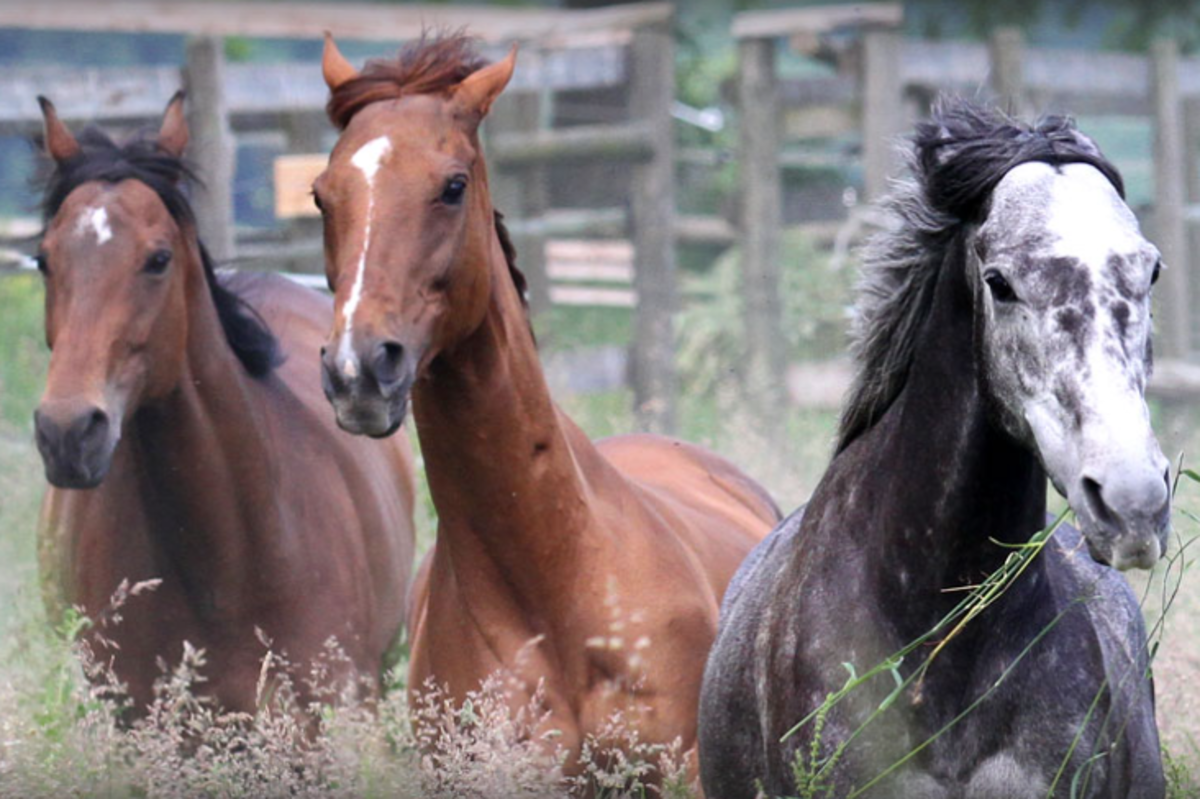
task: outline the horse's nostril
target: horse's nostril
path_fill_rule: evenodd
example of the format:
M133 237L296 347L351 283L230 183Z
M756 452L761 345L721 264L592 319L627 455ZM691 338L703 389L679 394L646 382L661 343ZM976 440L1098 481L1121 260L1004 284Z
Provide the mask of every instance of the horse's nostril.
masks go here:
M81 445L95 438L102 437L107 434L109 419L108 414L99 408L95 408L89 413L83 414L73 427L72 432L77 442Z
M394 341L385 341L378 346L372 368L375 376L381 387L386 387L400 382L403 378L404 346Z
M1102 486L1097 481L1090 477L1083 477L1082 482L1083 493L1089 508L1098 521L1108 525L1114 521L1112 513L1104 499Z

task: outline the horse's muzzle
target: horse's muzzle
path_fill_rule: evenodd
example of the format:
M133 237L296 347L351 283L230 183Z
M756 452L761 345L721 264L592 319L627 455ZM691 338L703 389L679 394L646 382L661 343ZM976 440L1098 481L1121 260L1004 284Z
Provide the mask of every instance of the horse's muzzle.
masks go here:
M60 401L43 403L34 413L36 444L43 460L47 481L59 488L82 489L94 488L100 484L109 470L120 432L106 411L96 406Z
M1159 473L1145 469L1110 469L1104 480L1083 476L1071 502L1080 520L1090 553L1096 560L1121 570L1150 568L1165 554L1170 523L1170 494L1169 471Z
M401 425L406 415L409 395L413 381L413 368L403 346L391 341L372 345L366 358L355 352L334 352L331 347L322 350L322 382L325 395L334 409L338 424L346 432L380 438L393 434Z

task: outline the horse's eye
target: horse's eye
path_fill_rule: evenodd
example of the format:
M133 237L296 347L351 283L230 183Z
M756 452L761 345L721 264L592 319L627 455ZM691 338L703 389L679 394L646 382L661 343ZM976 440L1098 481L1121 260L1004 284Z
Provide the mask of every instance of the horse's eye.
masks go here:
M984 278L995 300L999 302L1012 302L1017 299L1016 295L1008 281L996 270L990 270L984 274Z
M463 176L455 176L447 182L440 197L440 202L446 205L454 206L460 204L464 195L467 183Z
M40 252L35 257L35 264L38 271L44 275L48 274L48 263L46 255Z
M1159 258L1156 262L1153 269L1151 280L1151 285L1154 285L1158 281L1162 267L1162 262Z
M142 270L146 273L153 275L160 275L165 272L172 258L172 252L167 249L160 249L151 254L147 259Z
M314 204L320 213L325 214L325 209L319 194L313 189L310 193L312 197Z

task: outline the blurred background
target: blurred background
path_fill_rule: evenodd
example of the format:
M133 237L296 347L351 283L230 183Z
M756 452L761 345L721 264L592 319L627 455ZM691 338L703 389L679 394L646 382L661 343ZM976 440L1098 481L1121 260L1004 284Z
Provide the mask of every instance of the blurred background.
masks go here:
M316 287L324 286L319 224L307 190L337 135L323 115L326 92L319 69L322 31L331 30L352 63L390 54L426 30L467 28L493 58L521 43L516 76L484 127L495 202L509 222L530 287L531 313L556 399L594 437L649 428L713 446L769 485L786 510L804 501L827 465L842 392L847 384L846 329L852 317L857 245L883 222L872 205L902 171L900 145L940 91L994 101L1018 116L1069 113L1121 169L1133 209L1169 264L1158 293L1153 415L1169 457L1196 451L1194 400L1200 397L1200 322L1193 313L1200 290L1200 161L1200 5L1186 0L929 0L887 3L820 3L738 0L610 5L596 2L397 3L381 2L0 2L0 614L36 594L34 527L43 484L30 421L49 357L41 337L41 281L27 269L38 231L38 94L49 96L72 127L92 122L121 135L155 124L175 89L188 88L193 162L206 185L195 194L203 238L216 257L235 268L281 270ZM1159 659L1162 725L1172 751L1199 761L1200 703L1188 688L1200 674L1200 590L1185 580ZM1154 622L1163 603L1162 572L1137 582ZM1180 486L1183 513L1200 512L1200 489ZM1181 513L1176 528L1183 541L1198 533L1192 518ZM427 508L424 535L432 536L432 508Z

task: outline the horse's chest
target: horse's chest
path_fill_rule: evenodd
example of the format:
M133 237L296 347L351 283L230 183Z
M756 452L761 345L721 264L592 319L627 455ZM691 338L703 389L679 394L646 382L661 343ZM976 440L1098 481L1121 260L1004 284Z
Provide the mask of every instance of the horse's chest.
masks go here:
M1040 799L1046 796L1048 783L1040 768L1024 759L1017 750L1009 749L998 752L980 761L964 771L956 767L957 775L950 778L935 764L927 768L914 767L903 772L872 796L902 796L908 799Z

